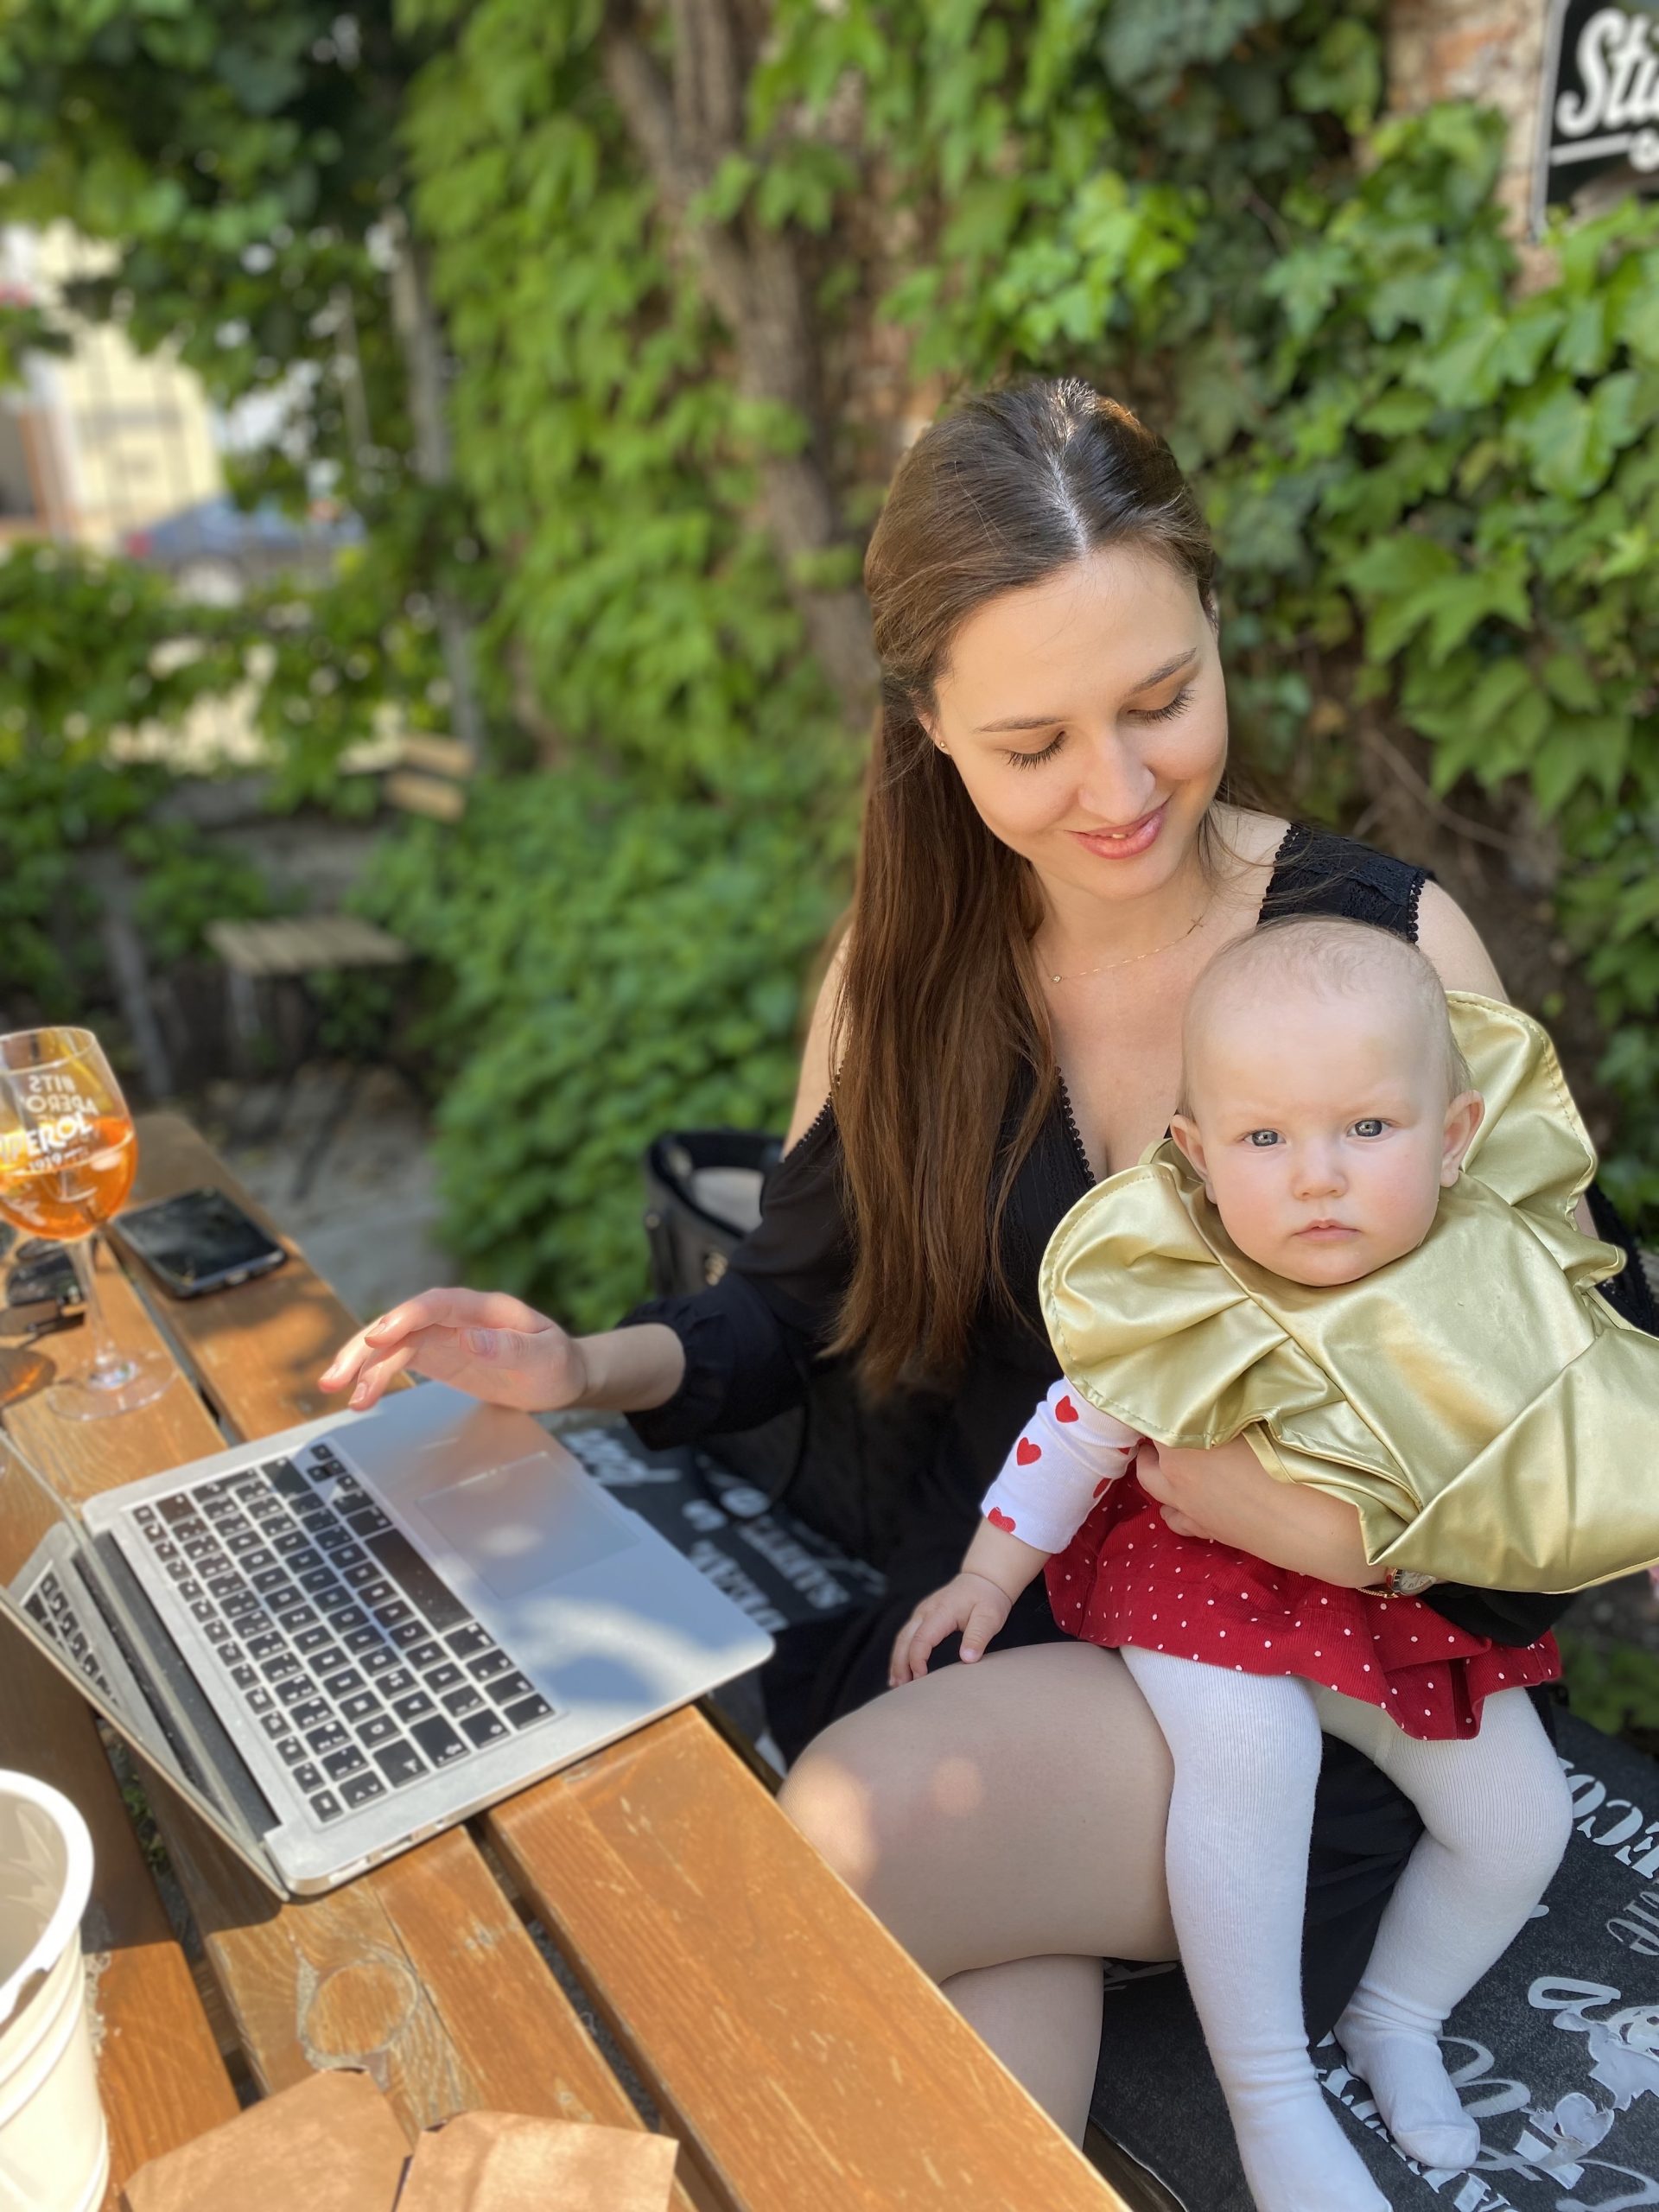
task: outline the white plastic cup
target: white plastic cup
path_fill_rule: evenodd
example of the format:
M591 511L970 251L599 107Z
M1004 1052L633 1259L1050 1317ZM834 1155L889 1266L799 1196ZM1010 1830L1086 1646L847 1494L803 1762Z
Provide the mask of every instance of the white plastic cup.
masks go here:
M108 2183L108 2133L99 2096L79 1932L90 1896L92 1856L90 1835L77 1809L56 1789L22 1774L0 1770L0 2212L97 2212Z

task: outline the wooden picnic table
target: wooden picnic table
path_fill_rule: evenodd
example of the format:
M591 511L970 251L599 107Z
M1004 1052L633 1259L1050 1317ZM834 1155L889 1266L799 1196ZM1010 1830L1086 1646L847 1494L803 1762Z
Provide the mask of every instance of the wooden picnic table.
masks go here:
M234 2115L241 2094L273 2092L331 2065L366 2067L410 2132L471 2107L645 2125L548 1961L548 1946L561 1953L680 2148L678 2212L1123 2212L1127 2200L1055 2129L887 1934L794 1831L752 1770L699 1707L683 1708L324 1897L284 1903L268 1891L157 1777L144 1784L176 1885L170 1919L89 1708L9 1623L0 1622L8 1693L0 1709L0 1762L52 1780L79 1806L93 1833L98 1865L86 1944L95 1955L101 2082L113 2134L111 2205L137 2165ZM191 1302L141 1294L106 1244L101 1280L117 1339L168 1350L181 1377L149 1408L94 1423L60 1421L40 1389L3 1406L4 1429L70 1500L288 1427L327 1408L315 1378L356 1322L289 1239L290 1262L267 1278ZM141 1122L139 1198L216 1184L261 1214L186 1120L161 1114ZM85 1332L72 1330L41 1345L60 1373L86 1360ZM174 1923L182 1912L201 1958L194 1970Z

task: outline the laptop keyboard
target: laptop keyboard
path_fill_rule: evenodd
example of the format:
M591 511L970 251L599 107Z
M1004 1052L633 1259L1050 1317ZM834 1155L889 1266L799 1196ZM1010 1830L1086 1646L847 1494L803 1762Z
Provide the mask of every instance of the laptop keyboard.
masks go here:
M131 1519L212 1645L230 1689L287 1769L316 1820L324 1825L549 1719L554 1709L363 1490L329 1446L315 1443L296 1454L200 1483L132 1508Z
M115 1702L115 1692L81 1624L73 1598L56 1567L48 1567L24 1602L25 1609L50 1638L73 1662L81 1674L111 1703Z

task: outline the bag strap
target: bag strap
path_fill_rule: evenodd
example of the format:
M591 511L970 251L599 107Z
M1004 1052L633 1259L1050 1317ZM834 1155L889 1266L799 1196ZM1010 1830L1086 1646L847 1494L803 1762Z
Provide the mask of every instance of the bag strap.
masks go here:
M782 1154L782 1140L762 1132L721 1128L670 1131L655 1139L647 1148L643 1164L648 1200L644 1217L658 1295L696 1294L719 1280L726 1260L747 1232L743 1226L723 1217L699 1198L693 1180L702 1171L740 1168L764 1178ZM690 1479L702 1495L732 1521L758 1520L785 1502L807 1461L811 1429L810 1376L804 1376L798 1435L790 1463L763 1494L762 1503L751 1511L738 1512L706 1478L695 1452L690 1456Z

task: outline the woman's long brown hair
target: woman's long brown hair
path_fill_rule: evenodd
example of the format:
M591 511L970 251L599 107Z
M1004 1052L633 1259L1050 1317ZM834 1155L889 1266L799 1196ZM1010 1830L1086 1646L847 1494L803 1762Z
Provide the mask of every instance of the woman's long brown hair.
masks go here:
M834 1350L855 1351L863 1382L878 1394L903 1382L945 1382L963 1366L975 1317L988 1293L1008 1298L999 1254L1001 1223L1013 1180L1057 1094L1058 1068L1031 948L1042 912L1031 867L990 833L921 723L957 632L976 609L1109 546L1143 547L1190 577L1207 607L1213 604L1214 551L1198 504L1165 442L1121 406L1072 378L976 396L927 431L901 461L866 556L865 575L883 682L830 1053L855 1258ZM1021 1069L1030 1071L1029 1096L1010 1142L1002 1132Z

